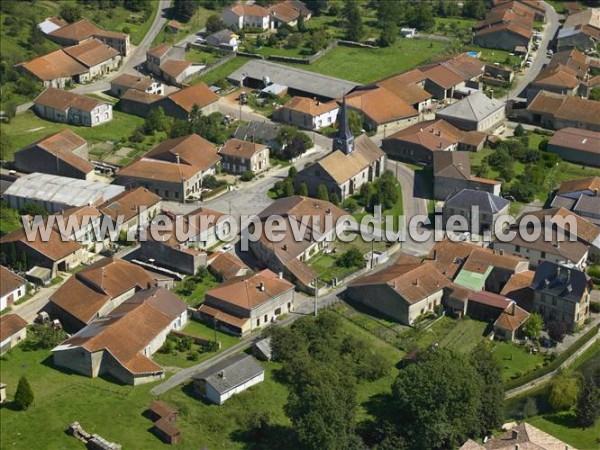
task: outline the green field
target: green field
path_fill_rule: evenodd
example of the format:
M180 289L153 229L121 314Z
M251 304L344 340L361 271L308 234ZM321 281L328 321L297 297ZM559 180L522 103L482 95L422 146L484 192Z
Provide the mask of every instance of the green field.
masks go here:
M494 345L494 356L501 366L503 379L507 380L511 378L542 366L544 359L543 355L539 353L531 355L528 351L509 342L496 342Z
M399 39L390 47L372 49L338 46L311 65L302 65L302 69L340 78L346 79L360 83L372 82L382 78L408 70L426 62L436 56L443 54L446 46L443 42L420 39Z
M201 282L195 282L193 291L190 293L185 292L183 288L183 282L179 283L176 287L175 291L183 300L187 302L189 306L195 307L200 305L204 300L204 296L207 291L219 285L219 283L213 275L209 273Z
M193 62L205 64L211 64L218 60L222 56L217 53L208 52L199 50L194 48L185 52L185 59Z
M448 348L452 350L464 353L468 352L473 349L482 338L487 325L486 323L466 318L459 320L453 319L449 317L442 317L426 329L420 329L413 328L404 333L401 339L401 344L405 349L412 348L426 349L436 344L442 347Z
M435 20L436 25L435 32L445 34L453 34L453 32L460 30L470 30L474 28L477 21L472 19L456 18L449 18L436 17Z
M153 41L153 45L157 45L164 42L177 43L190 35L198 32L205 27L206 20L209 16L218 12L199 6L194 15L187 23L182 23L183 29L177 34L166 32L166 25L157 35Z
M12 156L14 152L46 136L67 128L87 140L90 144L107 141L116 142L124 142L139 127L144 123L145 119L113 110L113 120L109 123L93 127L75 126L47 121L38 117L33 112L29 111L13 118L9 124L0 124L0 132L6 135L9 147L6 155L2 155L4 159L12 160Z

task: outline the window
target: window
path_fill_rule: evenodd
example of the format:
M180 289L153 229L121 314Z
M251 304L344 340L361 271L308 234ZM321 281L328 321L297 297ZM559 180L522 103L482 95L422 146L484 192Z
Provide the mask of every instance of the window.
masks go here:
M274 313L276 315L280 315L281 313L281 308L277 308Z
M546 256L546 252L542 251L541 254L541 258L545 258Z
M180 195L179 191L175 191L175 198L179 198L180 196Z
M256 323L257 328L259 325L260 327L260 318L257 318Z
M520 246L518 245L516 245L515 250L516 252L520 252Z
M266 313L264 316L264 322L267 323L268 321L268 316Z
M165 197L169 197L170 195L170 194L169 190L165 190L164 193L165 191Z

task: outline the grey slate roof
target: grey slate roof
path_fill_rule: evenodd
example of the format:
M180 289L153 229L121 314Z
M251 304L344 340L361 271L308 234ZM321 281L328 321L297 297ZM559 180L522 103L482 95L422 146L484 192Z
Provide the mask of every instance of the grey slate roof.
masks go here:
M238 126L233 136L237 139L255 142L261 141L265 143L276 140L281 127L281 126L264 122L252 121L247 124Z
M220 43L229 43L231 36L234 32L228 29L223 29L212 34L207 37L207 41L212 40L216 41Z
M245 73L247 78L258 80L262 80L267 77L274 83L284 85L292 89L315 95L315 96L332 99L338 98L354 89L359 84L345 80L319 74L300 69L262 60L251 60L245 64L240 68L228 76L228 80L239 85Z
M558 195L553 198L553 199L550 206L554 208L555 207L562 207L571 210L576 203L576 201L577 200L566 197Z
M195 375L194 379L204 380L214 388L218 393L223 394L252 379L264 372L264 369L256 359L249 355L243 354L238 354L219 363L202 373Z
M596 196L592 196L582 195L577 202L573 208L573 211L577 213L600 214L600 197Z
M582 271L572 268L568 268L552 262L544 261L537 267L531 286L532 289L546 292L565 299L573 300L578 302L584 294L590 283L589 277Z
M505 108L505 103L495 99L491 99L482 92L478 91L451 105L438 112L437 115L441 117L448 116L478 122L484 119L500 109Z
M508 205L510 202L503 198L484 191L469 189L464 189L449 197L445 202L445 207L449 206L454 208L469 209L473 206L478 206L480 213L487 213L496 214Z

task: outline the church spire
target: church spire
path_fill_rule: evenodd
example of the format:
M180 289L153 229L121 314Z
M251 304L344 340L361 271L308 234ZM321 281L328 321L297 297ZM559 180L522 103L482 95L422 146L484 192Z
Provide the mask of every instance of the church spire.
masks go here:
M339 114L338 112L338 131L333 140L333 151L340 150L344 153L347 154L351 153L354 149L354 137L350 129L348 122L346 100L344 94Z

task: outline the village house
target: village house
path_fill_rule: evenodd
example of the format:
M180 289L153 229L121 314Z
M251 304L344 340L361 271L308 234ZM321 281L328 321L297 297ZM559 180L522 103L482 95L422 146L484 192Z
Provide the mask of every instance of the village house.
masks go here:
M560 440L525 422L518 424L513 422L513 426L504 433L496 437L492 437L482 444L480 444L470 439L458 449L460 450L509 450L533 448L541 450L563 450L573 449L568 444Z
M79 243L87 251L98 253L106 249L111 238L107 235L102 241L99 237L101 234L103 215L97 207L86 205L67 209L55 215L57 221L61 219L64 224L63 228L55 222L54 227L55 231L59 232L62 236Z
M450 230L449 225L457 227L457 231L468 231L480 235L488 232L495 235L495 225L499 216L507 215L509 211L510 202L502 197L484 191L469 189L464 189L453 194L445 200L442 212L444 229ZM467 227L466 229L450 221L451 216L459 216L465 219ZM477 226L477 230L473 228L473 224Z
M551 262L544 261L537 268L531 286L533 290L533 309L541 315L547 324L554 321L561 321L565 323L572 329L583 324L590 313L590 293L593 287L593 283L584 271Z
M185 60L168 59L160 66L161 75L162 79L174 86L183 87L185 83L189 81L197 75L202 70L206 67L206 65Z
M47 33L48 38L62 46L68 46L81 44L93 39L99 40L118 51L123 56L127 56L130 51L130 38L128 34L124 33L103 30L96 26L86 19L83 19L76 22L69 24Z
M179 22L175 20L169 20L166 25L165 28L165 32L173 34L177 34L183 29L183 25Z
M505 109L505 103L495 99L490 98L481 91L476 91L461 100L435 113L437 118L441 118L460 129L470 131L486 131L495 129L504 122L506 118Z
M16 69L34 78L42 83L44 87L51 87L63 89L75 82L79 82L80 77L85 77L89 70L82 64L60 49L50 53L16 65Z
M164 86L160 82L148 77L139 76L128 74L123 74L110 81L111 87L110 94L115 97L120 98L130 89L150 94L159 95L164 95Z
M165 42L154 47L150 49L146 52L146 56L145 67L148 71L158 77L162 77L161 67L164 62L168 59L168 56L172 48L171 44Z
M404 79L403 74L389 77L378 82L375 85L380 88L390 95L390 100L395 101L397 97L405 103L411 106L420 113L425 113L430 108L433 95L424 89L425 82L425 78L412 82ZM356 89L367 89L371 86L364 86Z
M146 239L142 240L139 255L141 259L151 261L155 264L190 275L196 274L199 268L207 266L207 250L220 244L231 237L231 231L230 224L226 221L220 219L225 215L217 211L201 207L172 221L171 226L167 228L166 226L155 235L149 233ZM183 237L177 233L186 233ZM177 224L177 219L182 222Z
M186 303L164 288L152 288L137 293L121 304L108 315L94 318L89 324L52 350L53 362L56 366L68 369L86 376L93 378L103 375L111 375L121 382L130 385L137 385L154 381L164 377L164 369L151 359L151 355L161 348L171 330L179 330L184 327L188 320Z
M220 281L226 281L235 277L241 277L249 274L253 271L232 253L221 251L213 255L212 259L208 259L208 268Z
M95 126L109 122L112 118L112 105L106 102L70 92L50 87L40 94L33 102L33 110L41 117L51 121L83 126Z
M273 119L291 125L310 130L319 130L324 127L332 126L335 124L339 108L337 102L333 101L324 103L310 98L296 96L273 113Z
M147 289L154 286L154 282L150 274L140 267L127 261L111 257L100 260L93 264L86 267L72 276L57 290L51 294L49 306L51 316L60 320L64 327L73 331L80 330L96 318L105 316L135 294L138 290Z
M272 351L271 338L265 338L260 340L253 344L253 353L256 358L260 360L267 361L271 361L272 357Z
M585 87L588 76L589 65L588 58L585 54L574 49L569 50L564 50L553 55L549 64L543 69L539 73L527 88L527 97L529 102L542 90L562 95L576 95L580 93L587 95Z
M8 307L12 306L17 301L27 294L27 281L23 278L10 270L3 266L0 266L0 311L4 311Z
M311 10L302 2L298 0L283 0L285 1L276 2L270 5L269 9L270 17L270 28L275 29L285 25L292 27L296 27L300 18L306 21L310 19L312 15Z
M467 132L460 130L446 121L440 119L419 123L399 131L387 137L382 140L382 150L390 157L411 163L432 164L437 153L453 152L459 149L477 151L482 148L487 138L485 133L474 131Z
M481 247L475 247L465 259L460 268L453 279L454 283L472 291L487 291L499 294L514 274L527 271L529 267L529 263L526 259ZM438 244L435 248L439 250L444 247Z
M410 104L383 87L371 89L356 90L346 96L344 101L349 109L358 112L362 117L363 121L363 125L367 131L380 132L384 127L389 129L402 128L417 123L420 116L419 111Z
M553 207L563 207L574 212L594 224L600 226L600 197L598 193L600 189L600 177L589 177L587 178L569 180L562 183L555 192L555 195L550 206Z
M221 167L224 172L236 175L240 175L246 171L251 171L254 173L259 173L269 169L270 165L269 160L269 149L266 145L232 138L225 142L218 152L221 157Z
M45 137L16 152L14 156L14 168L18 171L26 173L38 172L79 179L90 180L94 174L94 165L88 161L88 142L67 128Z
M122 58L118 51L97 39L93 39L71 47L67 47L62 50L71 57L87 68L87 74L79 76L79 82L82 83L91 81L119 68Z
M211 34L206 37L206 44L212 46L225 49L232 51L237 51L239 43L239 35L228 29L224 29Z
M492 243L494 249L525 258L529 260L531 268L535 268L545 261L561 264L571 264L575 267L582 268L588 258L589 252L589 246L577 241L573 241L566 237L562 241L558 239L556 230L551 232L548 241L545 238L543 230L537 239L532 241L523 239L520 233L516 233L512 240L506 242L497 240Z
M244 391L252 386L264 381L264 370L258 361L257 361L250 355L242 353L228 358L218 363L209 369L201 373L193 376L194 382L195 392L202 397L217 405L221 405L228 399L234 395Z
M112 198L123 191L124 187L109 184L35 172L18 178L4 193L4 199L13 209L21 209L27 204L35 204L40 206L50 213L54 213L71 207L100 204Z
M204 176L214 174L217 165L220 160L217 149L213 144L196 134L192 134L187 136L166 140L159 144L147 153L121 169L116 174L115 183L126 186L142 186L166 200L184 201L191 198L199 198L203 189L202 184Z
M118 103L119 110L127 114L130 114L145 118L149 112L155 109L155 105L159 105L159 102L165 98L163 95L144 92L133 89L128 89L121 97Z
M517 48L524 48L526 53L529 48L533 35L533 26L537 16L544 15L520 1L507 3L497 4L486 14L484 19L477 22L475 27L474 44L486 48L500 49L512 52Z
M78 266L84 259L83 247L76 242L69 240L63 240L60 234L51 228L47 239L42 239L41 233L35 233L34 240L29 240L24 229L20 228L1 237L0 242L4 254L10 257L11 249L14 245L17 261L25 261L28 270L26 278L45 284L49 282L58 275L58 271L66 271L71 270ZM15 263L9 259L8 263Z
M119 231L128 231L134 229L138 230L147 226L154 217L161 212L162 201L161 197L142 187L124 191L98 206L99 211L116 225L121 221L121 225Z
M4 354L26 339L27 328L27 322L17 314L10 313L0 316L0 355Z
M217 111L217 103L219 96L212 91L203 83L196 84L171 94L159 102L153 104L154 108L160 106L164 109L165 114L176 119L188 120L195 105L199 109L202 114L207 115Z
M270 15L268 9L258 5L259 4L237 3L236 4L223 10L222 15L222 19L225 25L229 27L234 27L234 29L240 30L245 27L258 28L265 30L270 28Z
M547 147L547 151L558 154L563 160L583 165L600 167L600 131L592 131L570 127L559 129L551 138Z
M395 264L373 274L363 276L351 282L344 293L344 297L350 301L362 304L404 325L412 325L417 318L424 314L431 312L442 303L446 286L450 284L447 278L437 271L432 262L423 262L419 259L404 254Z
M514 341L520 329L528 319L529 313L517 305L516 302L500 295L485 291L469 293L466 313L471 318L492 324L494 332L494 337L500 340Z
M433 157L434 199L439 200L444 200L454 193L463 189L478 190L487 192L496 196L500 195L501 187L502 183L499 181L477 177L472 174L470 162L469 153L461 151L455 151L451 152L434 152Z
M512 300L516 301L519 306L529 312L533 311L533 290L530 288L536 271L528 270L525 271L513 274L500 292L500 294Z
M214 324L224 331L237 335L243 336L259 328L263 328L276 321L279 315L291 313L294 309L294 285L283 278L282 272L278 275L266 269L251 275L233 278L206 292L204 301L198 309L198 313L203 320Z
M523 118L532 124L541 126L545 128L558 130L569 127L593 131L600 131L600 102L591 100L584 99L574 96L564 96L550 92L540 91L526 109L521 111Z
M298 173L295 182L297 189L303 182L307 186L309 195L317 197L319 186L325 186L330 195L335 194L341 202L359 191L363 184L373 182L385 172L386 156L369 137L363 134L355 139L349 127L345 101L344 100L338 118L338 131L332 143L332 152L328 154L302 170Z
M277 200L258 214L262 224L271 216L277 215L283 217L283 223L280 229L283 239L279 242L272 242L261 227L263 231L257 241L250 241L250 249L260 262L266 265L275 273L281 272L299 288L311 292L314 288L314 284L317 274L306 262L321 251L335 246L335 236L346 230L344 224L336 225L341 216L346 216L346 212L329 202L312 198L297 196L293 196ZM312 217L306 224L306 228L302 240L296 240L291 229L304 229L301 223L303 216Z
M567 17L561 29L559 29L557 37L557 45L558 49L567 49L574 48L585 52L594 51L600 38L600 8L588 8Z

